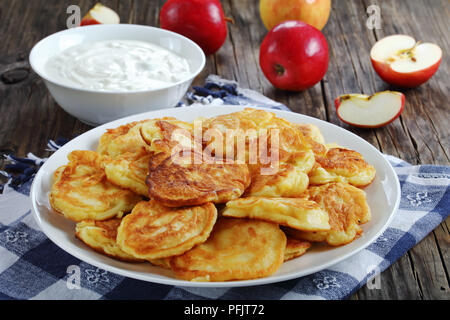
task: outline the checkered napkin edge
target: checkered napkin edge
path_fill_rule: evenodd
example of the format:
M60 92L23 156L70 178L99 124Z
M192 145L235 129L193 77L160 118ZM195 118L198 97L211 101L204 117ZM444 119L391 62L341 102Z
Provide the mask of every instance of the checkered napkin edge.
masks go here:
M450 167L429 165L413 166L393 156L385 155L398 175L402 191L400 206L388 228L376 241L355 255L329 268L301 278L277 283L250 287L224 288L210 288L178 287L145 282L117 275L80 261L53 244L40 230L30 211L29 191L34 174L45 160L28 153L27 158L18 158L11 155L7 156L8 166L2 174L8 177L8 182L3 187L3 192L0 196L0 299L191 299L264 299L268 300L289 299L345 299L367 283L376 290L376 283L373 279L397 260L448 217L450 205L449 189L450 177ZM188 93L186 101L207 104L230 104L268 106L288 110L286 107L248 89L242 89L234 82L221 79L214 75L207 78L205 87L197 87ZM66 141L49 141L48 150L55 151Z

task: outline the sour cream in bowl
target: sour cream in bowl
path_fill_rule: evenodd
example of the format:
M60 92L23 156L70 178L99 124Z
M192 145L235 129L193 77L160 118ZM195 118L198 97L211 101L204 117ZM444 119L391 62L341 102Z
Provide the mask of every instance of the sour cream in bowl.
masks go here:
M195 77L201 72L205 64L205 56L200 47L186 37L163 29L146 26L125 24L85 26L66 30L53 34L37 43L30 53L30 64L33 69L43 80L56 102L66 111L80 120L93 125L99 125L126 116L153 110L173 107L181 100Z

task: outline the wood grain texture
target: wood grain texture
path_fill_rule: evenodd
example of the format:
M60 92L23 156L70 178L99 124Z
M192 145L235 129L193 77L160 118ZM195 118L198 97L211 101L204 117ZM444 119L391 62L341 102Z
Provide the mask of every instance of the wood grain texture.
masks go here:
M450 50L449 0L419 0L397 1L366 0L334 1L329 21L323 31L330 48L330 60L328 72L322 81L306 91L295 93L276 90L265 78L259 66L259 47L267 31L259 18L258 0L221 0L226 15L233 18L236 23L228 25L228 35L225 44L216 54L209 56L204 70L195 80L193 85L201 85L208 74L217 74L225 78L238 81L241 85L261 92L271 98L285 104L294 111L329 121L353 132L362 137L381 151L401 158L413 164L439 164L448 165L450 161L450 111L448 100L450 92L448 60L445 56ZM24 155L30 152L43 157L50 156L45 150L48 139L63 137L71 139L91 128L75 119L60 108L51 97L41 79L31 71L27 59L31 47L43 37L66 28L66 8L71 4L79 5L83 14L98 1L94 0L70 1L66 0L50 1L13 0L0 2L0 38L2 42L0 59L0 150ZM370 94L387 89L396 90L382 81L372 69L369 59L370 49L375 42L385 36L396 33L412 34L417 40L435 42L443 48L444 56L440 69L430 81L416 89L402 90L406 97L406 107L401 116L388 126L377 129L358 129L340 122L335 113L334 98L344 93L361 93ZM447 220L389 268L381 274L381 290L362 287L351 299L449 299L449 229ZM103 0L103 4L111 7L119 13L122 22L158 26L160 9L165 0ZM367 7L374 4L381 8L382 28L373 30L366 28ZM6 80L9 72L17 71L22 80L15 82Z

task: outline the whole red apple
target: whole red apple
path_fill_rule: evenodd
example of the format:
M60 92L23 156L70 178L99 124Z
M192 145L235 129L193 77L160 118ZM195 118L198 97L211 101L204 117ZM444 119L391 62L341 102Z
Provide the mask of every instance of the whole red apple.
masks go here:
M260 65L264 74L271 83L276 87L283 90L298 91L306 89L313 86L323 78L328 68L329 55L327 42L322 33L317 29L303 22L295 20L291 20L280 23L276 26L267 34L262 43L260 50Z
M227 34L227 30L226 19L221 5L218 0L168 0L163 6L160 13L160 24L161 28L175 32L185 36L199 45L207 56L215 52L224 44Z

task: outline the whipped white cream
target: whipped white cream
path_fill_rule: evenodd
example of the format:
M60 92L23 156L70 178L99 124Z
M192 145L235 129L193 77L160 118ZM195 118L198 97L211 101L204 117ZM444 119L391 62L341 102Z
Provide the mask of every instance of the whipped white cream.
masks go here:
M85 89L119 92L160 88L187 78L191 75L188 61L175 53L155 44L149 42L130 40L108 40L91 43L87 43L71 47L50 58L45 67L48 77L53 80L69 86L74 86Z

